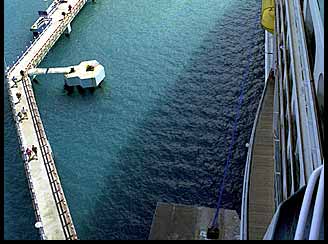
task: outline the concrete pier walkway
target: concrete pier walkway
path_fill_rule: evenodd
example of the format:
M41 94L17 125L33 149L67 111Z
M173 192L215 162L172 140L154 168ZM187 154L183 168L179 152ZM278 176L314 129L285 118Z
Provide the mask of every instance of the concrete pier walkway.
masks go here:
M63 4L57 1L56 6L49 16L52 19L49 25L39 35L12 67L6 71L6 75L8 82L9 97L16 126L18 136L22 151L22 155L24 159L24 164L36 218L36 226L40 232L41 239L55 240L53 239L73 240L77 239L77 234L69 210L55 165L51 148L46 136L35 99L30 78L27 75L29 69L34 68L39 64L54 44L62 34L67 29L71 22L88 0L69 0ZM37 158L29 160L25 153L26 147L31 149L32 145L37 146ZM17 114L23 109L27 109L26 118L20 119ZM16 95L17 93L22 94L19 100ZM68 9L69 4L72 8L69 12ZM65 15L61 14L65 11Z

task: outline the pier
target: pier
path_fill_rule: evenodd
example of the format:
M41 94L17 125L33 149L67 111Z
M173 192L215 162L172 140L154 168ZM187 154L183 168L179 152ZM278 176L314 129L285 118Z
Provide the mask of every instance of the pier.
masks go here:
M74 225L56 168L52 151L44 129L33 92L31 79L28 76L28 71L33 68L36 68L51 48L63 33L68 30L70 32L71 28L70 24L88 0L69 0L65 2L55 1L54 8L49 14L50 22L43 30L16 62L13 66L6 70L6 77L8 81L8 85L9 97L13 114L24 161L24 165L36 219L35 227L39 229L41 239L45 239L52 240L56 239L63 240L74 240L78 239ZM31 149L32 145L37 146L37 158L30 160L25 156L25 151L27 147ZM22 119L18 117L18 113L23 109L27 109L26 117ZM20 98L16 97L18 93L22 96Z
M207 240L207 231L212 218L216 210L215 208L211 208L185 205L181 204L158 202L156 208L153 219L149 236L149 240ZM239 236L240 220L236 210L220 209L218 220L219 228L219 236L217 240L238 240Z

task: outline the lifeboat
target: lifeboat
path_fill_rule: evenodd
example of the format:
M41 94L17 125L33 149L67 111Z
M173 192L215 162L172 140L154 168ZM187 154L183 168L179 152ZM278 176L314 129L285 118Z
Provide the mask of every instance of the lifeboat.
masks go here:
M271 33L274 33L274 28L275 10L275 5L274 0L262 0L262 8L261 23L262 27L266 30Z

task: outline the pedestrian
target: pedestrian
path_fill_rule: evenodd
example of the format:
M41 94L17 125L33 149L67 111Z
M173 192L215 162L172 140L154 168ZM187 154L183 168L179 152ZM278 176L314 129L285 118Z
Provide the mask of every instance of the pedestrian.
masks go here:
M18 104L21 100L21 93L17 92L16 95L16 96L18 100L15 104Z
M24 118L28 119L27 115L27 111L24 106L23 108L22 106L21 112L24 116Z
M37 146L36 148L33 144L32 147L32 151L34 152L35 156L34 158L37 159Z
M13 87L18 88L17 82L17 78L14 76L13 75L12 80L14 83L14 85L10 88L15 88Z
M27 161L28 160L26 152L23 146L22 150L23 158L24 161Z
M28 159L30 162L31 158L32 151L27 147L26 151L25 151L28 157Z
M20 123L23 119L23 114L20 112L19 111L17 115L19 119L19 121Z

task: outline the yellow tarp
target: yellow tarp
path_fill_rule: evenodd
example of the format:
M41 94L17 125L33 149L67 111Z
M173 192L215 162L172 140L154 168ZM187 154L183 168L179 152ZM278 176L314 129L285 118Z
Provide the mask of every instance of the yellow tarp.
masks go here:
M274 25L275 13L274 9L275 5L274 0L262 0L262 10L261 23L263 28L271 33L274 33Z

